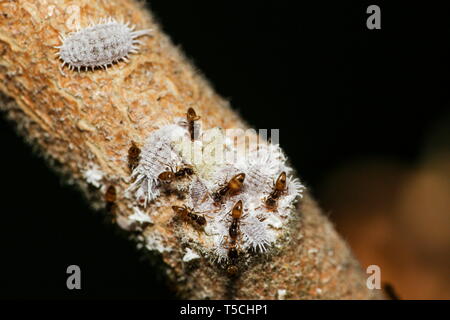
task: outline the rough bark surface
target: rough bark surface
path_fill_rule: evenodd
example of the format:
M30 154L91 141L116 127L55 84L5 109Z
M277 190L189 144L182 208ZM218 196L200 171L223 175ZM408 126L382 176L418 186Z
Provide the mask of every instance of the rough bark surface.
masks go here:
M123 18L141 29L153 28L153 36L144 38L138 54L132 55L129 63L121 62L106 71L102 70L79 72L61 69L54 46L60 45L59 34L70 32L67 22L73 13L69 8L72 3L61 1L22 1L0 1L0 75L1 107L7 117L16 123L19 133L49 161L53 167L81 190L96 209L105 207L104 194L106 186L114 185L117 191L116 214L123 217L132 214L133 201L123 196L129 184L129 171L126 158L132 140L141 146L150 132L162 123L184 115L190 105L201 115L204 128L220 127L225 128L245 127L245 123L211 87L164 34L144 6L132 0L76 1L80 10L81 26L86 26L90 19L95 20L109 16ZM203 257L194 264L182 263L184 249L169 225L174 213L169 208L154 219L154 224L144 232L156 230L165 235L166 246L171 248L170 252L164 251L157 257L176 291L184 298L289 299L363 299L380 298L379 292L366 289L366 276L342 239L337 235L332 226L308 194L298 203L298 216L287 231L283 247L250 265L237 279L230 279L222 269ZM95 167L102 172L101 187L95 189L87 181L86 170ZM166 197L167 207L180 201L172 197Z

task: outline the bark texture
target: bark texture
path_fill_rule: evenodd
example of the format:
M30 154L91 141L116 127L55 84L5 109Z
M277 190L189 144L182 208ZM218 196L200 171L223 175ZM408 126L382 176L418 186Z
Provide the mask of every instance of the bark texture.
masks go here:
M81 190L96 209L105 208L104 194L107 187L114 185L117 191L115 214L118 218L132 214L133 201L122 195L129 184L129 170L126 159L131 140L142 146L146 137L161 123L184 116L188 107L195 107L205 128L220 127L225 128L246 127L245 123L211 87L161 30L145 7L133 0L83 1L71 2L52 0L0 1L0 75L1 107L7 117L16 123L19 133L49 161L53 167ZM286 231L286 238L282 247L253 263L237 279L230 279L222 269L207 259L201 258L194 263L183 263L184 249L171 227L172 212L170 205L181 202L170 195L160 200L167 203L167 209L153 219L153 224L145 229L145 233L158 232L164 235L165 246L171 249L155 257L180 296L185 298L212 299L228 298L245 299L363 299L380 298L379 292L366 289L366 276L342 239L337 235L332 226L308 194L298 205L298 216ZM144 38L138 54L132 55L129 63L121 62L107 71L101 70L77 72L61 67L54 46L60 45L59 34L71 32L69 23L76 9L73 4L79 8L81 26L107 16L121 18L136 25L138 29L154 29L152 36ZM102 173L98 188L93 187L85 173L93 168Z

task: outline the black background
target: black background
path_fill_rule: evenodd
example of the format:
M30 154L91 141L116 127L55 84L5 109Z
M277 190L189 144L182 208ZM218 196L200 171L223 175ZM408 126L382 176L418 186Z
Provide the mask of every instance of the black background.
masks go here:
M417 161L429 128L448 114L449 47L450 36L447 10L425 2L414 4L410 2L396 3L334 1L309 3L280 1L255 2L233 1L179 1L159 0L150 2L150 6L165 30L210 81L219 93L230 100L233 107L255 128L279 128L281 144L303 179L320 202L320 194L317 190L323 177L340 163L362 156L390 156L412 163ZM59 178L16 135L12 126L2 118L0 122L2 183L0 210L0 298L174 298L155 271L129 241L116 235L114 228L104 224L102 215L92 211L75 190L62 184ZM68 291L65 286L67 265L78 264L82 271L82 291ZM366 9L369 4L379 4L382 12L382 30L366 29Z

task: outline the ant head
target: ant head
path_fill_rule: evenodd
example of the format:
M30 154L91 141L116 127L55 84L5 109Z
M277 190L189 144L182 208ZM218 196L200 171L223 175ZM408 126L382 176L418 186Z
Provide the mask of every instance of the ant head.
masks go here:
M206 225L207 221L206 223L206 220L204 216L199 216L198 215L197 220L198 225L202 226Z
M107 189L107 191L106 192L111 195L116 195L116 190L114 186L112 185L110 185Z
M238 271L238 267L234 265L229 265L227 269L227 273L231 276L235 276L237 275L239 270Z
M135 156L139 155L141 151L139 147L138 147L134 141L131 141L131 145L129 149L129 154L131 155L135 155Z

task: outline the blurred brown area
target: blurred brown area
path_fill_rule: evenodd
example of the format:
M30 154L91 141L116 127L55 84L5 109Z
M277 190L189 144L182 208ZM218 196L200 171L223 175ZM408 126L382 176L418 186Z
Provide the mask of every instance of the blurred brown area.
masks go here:
M335 169L333 173L326 177L319 192L319 199L340 233L348 242L364 268L370 265L378 265L381 269L382 282L391 284L401 299L450 299L450 120L434 129L427 139L421 160L413 164L387 158L373 158L359 159Z

